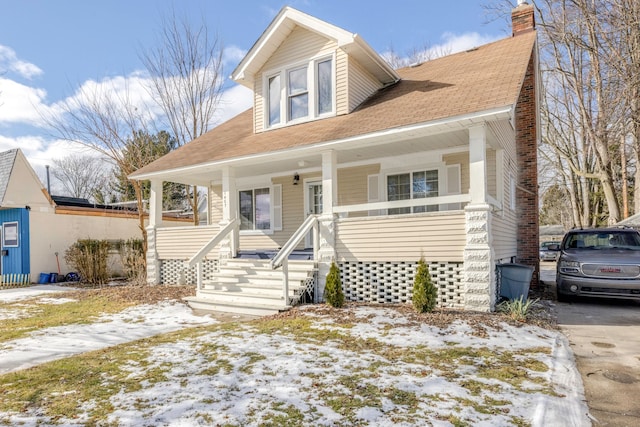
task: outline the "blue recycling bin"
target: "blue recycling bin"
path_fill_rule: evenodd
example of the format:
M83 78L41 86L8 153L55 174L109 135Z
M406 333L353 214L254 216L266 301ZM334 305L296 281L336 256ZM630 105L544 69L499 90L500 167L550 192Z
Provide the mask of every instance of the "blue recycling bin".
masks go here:
M513 300L521 299L526 300L528 296L530 284L534 268L523 264L510 263L508 264L497 264L499 283L499 296Z

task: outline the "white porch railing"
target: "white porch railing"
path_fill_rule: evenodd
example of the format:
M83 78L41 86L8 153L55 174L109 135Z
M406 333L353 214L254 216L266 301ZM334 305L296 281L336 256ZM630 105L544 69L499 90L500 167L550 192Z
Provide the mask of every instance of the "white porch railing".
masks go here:
M289 288L288 265L288 258L298 244L304 239L307 234L313 230L313 260L317 260L319 244L319 223L317 215L309 215L301 225L270 262L272 269L276 269L282 266L283 278L283 298L285 305L289 305Z
M393 201L367 203L333 207L333 212L338 214L345 213L363 211L371 211L420 206L443 205L461 203L467 203L471 201L471 194L460 194L458 195L452 195L422 198L409 199Z
M233 232L240 225L240 220L236 218L232 220L224 227L208 242L190 259L186 262L189 268L196 265L197 277L197 289L202 290L202 261L205 256L226 237L229 233ZM235 252L235 248L232 247L232 252Z

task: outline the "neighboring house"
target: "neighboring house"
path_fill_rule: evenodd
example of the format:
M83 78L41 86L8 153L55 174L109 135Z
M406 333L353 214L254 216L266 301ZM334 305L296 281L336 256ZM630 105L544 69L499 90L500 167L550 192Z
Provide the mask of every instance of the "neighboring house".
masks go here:
M113 240L137 238L141 237L138 216L135 211L107 206L97 206L89 203L84 199L50 196L20 149L14 149L0 153L0 243L2 251L0 258L0 270L4 282L13 281L21 283L38 282L41 273L60 273L65 274L73 270L65 262L65 252L76 240L89 238ZM165 217L165 224L183 225L185 220L176 222Z
M538 279L537 157L539 102L538 60L533 6L523 2L512 12L513 37L399 70L392 69L361 37L288 7L283 8L232 73L232 79L254 91L254 107L132 174L132 179L151 179L148 273L149 283L174 283L194 276L198 284L197 297L190 300L192 307L255 312L284 309L304 298L323 299L324 281L332 260L338 264L347 300L392 303L410 301L416 265L421 256L430 264L432 278L438 287L440 306L487 311L494 309L496 301L496 264L515 261L535 267L533 281ZM162 183L168 181L209 187L209 226L167 229L159 217Z

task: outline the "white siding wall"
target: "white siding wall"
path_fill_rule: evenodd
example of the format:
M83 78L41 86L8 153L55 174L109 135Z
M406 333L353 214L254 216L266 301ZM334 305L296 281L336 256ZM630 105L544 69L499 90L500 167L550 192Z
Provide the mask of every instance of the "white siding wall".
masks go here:
M354 60L350 59L348 63L349 69L348 89L349 103L349 112L353 111L356 108L365 100L382 87L382 86L376 79Z
M438 213L407 215L388 217L376 217L345 219L338 220L336 224L336 249L338 261L396 261L419 260L421 256L430 261L441 261L462 262L465 243L465 217L463 212L457 212L453 214Z

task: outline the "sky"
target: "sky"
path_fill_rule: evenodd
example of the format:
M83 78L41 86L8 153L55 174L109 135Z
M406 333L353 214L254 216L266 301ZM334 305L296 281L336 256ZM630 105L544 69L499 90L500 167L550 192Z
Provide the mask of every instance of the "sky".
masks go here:
M391 50L402 56L410 50L427 46L438 51L454 52L468 49L507 36L509 25L503 20L489 20L482 7L483 0L399 0L395 2L372 0L294 0L287 2L275 0L254 1L206 0L69 0L61 1L39 0L0 0L0 147L0 152L14 148L21 148L42 180L44 175L44 166L81 149L77 144L57 139L54 132L43 123L42 114L56 114L60 104L77 96L80 88L98 86L123 88L126 84L143 101L153 102L144 86L148 81L140 56L144 50L158 47L158 35L162 20L173 14L197 26L204 22L210 31L215 32L225 48L224 73L227 77L284 5L290 6L361 36L380 54ZM250 107L252 94L227 78L225 82L222 107L213 125L219 124Z
M516 416L534 426L569 425L579 427L591 425L581 379L568 340L561 332L524 324L516 326L502 322L483 328L484 334L476 334L472 325L461 319L440 327L416 320L405 311L387 307L349 306L338 319L323 305L301 306L296 319L310 322L309 330L328 330L320 342L308 333L292 334L285 328L261 328L260 324L242 323L224 328L211 328L189 336L167 338L149 346L143 342L136 346L139 354L148 352L144 359L121 364L131 378L141 378L139 389L124 389L109 398L112 407L107 421L115 425L160 425L183 426L210 424L214 421L232 425L251 425L272 420L276 409L298 411L301 417L293 422L302 425L330 425L351 423L334 410L330 399L349 393L350 379L358 382L351 398L360 405L355 415L358 425L416 425L410 421L401 423L404 417L422 424L426 421L435 426L449 426L453 416L475 426L512 426ZM116 314L102 314L93 323L58 326L35 331L24 337L2 343L0 347L0 375L74 355L197 325L214 325L220 321L207 316L195 316L185 304L163 300L159 304L134 306ZM460 358L465 361L452 373L445 359L440 363L424 363L419 354L426 347L436 354L471 348L492 353L496 359L521 358L530 379L515 387L486 368L498 369L485 356ZM25 317L24 308L34 304L63 304L74 300L53 298L51 286L0 291L0 319ZM11 425L34 426L50 423L36 403L18 413L0 413L0 419ZM79 413L67 413L68 418L56 418L54 424L76 426L87 424L92 402L79 400ZM369 343L353 349L340 345L341 337ZM407 409L409 401L390 390L416 396L421 403ZM58 393L75 393L73 378L58 389ZM146 371L163 373L164 380L148 381ZM472 393L472 384L485 384L482 393ZM527 368L533 360L542 363L547 369ZM411 348L416 349L415 362L405 356ZM492 411L482 410L486 406L502 409ZM377 404L376 392L384 395Z

